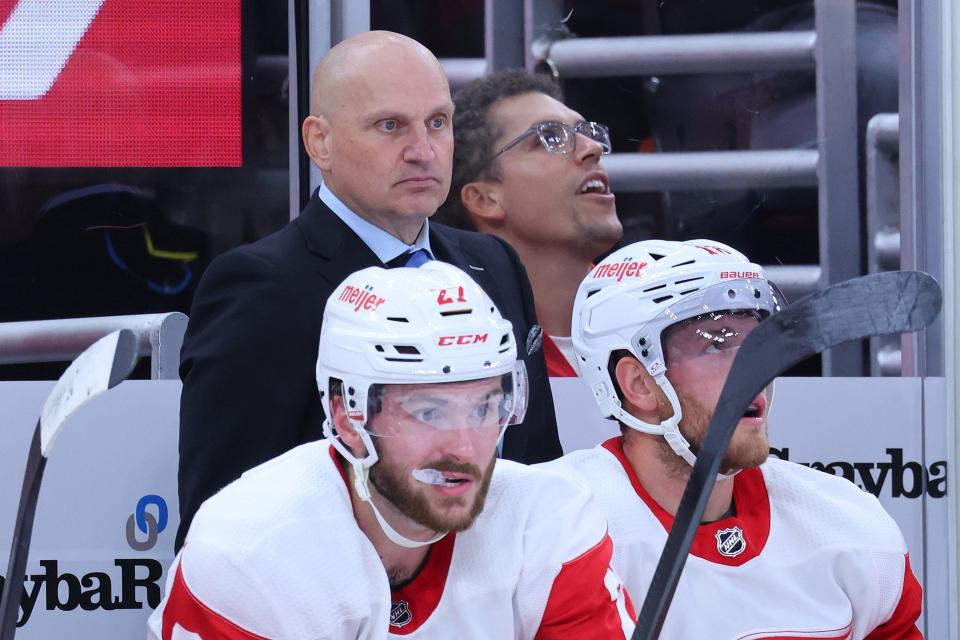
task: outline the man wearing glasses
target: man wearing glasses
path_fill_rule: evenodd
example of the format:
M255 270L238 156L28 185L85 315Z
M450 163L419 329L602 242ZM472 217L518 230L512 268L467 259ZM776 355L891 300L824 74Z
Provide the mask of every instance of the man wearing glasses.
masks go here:
M440 213L444 220L454 226L486 232L507 240L516 250L527 271L533 289L538 319L545 329L544 350L550 377L577 376L570 336L570 317L577 287L589 271L593 261L621 239L622 229L601 157L612 149L608 129L602 124L590 122L561 102L560 89L550 78L513 70L482 78L469 85L455 96L453 179L450 194Z

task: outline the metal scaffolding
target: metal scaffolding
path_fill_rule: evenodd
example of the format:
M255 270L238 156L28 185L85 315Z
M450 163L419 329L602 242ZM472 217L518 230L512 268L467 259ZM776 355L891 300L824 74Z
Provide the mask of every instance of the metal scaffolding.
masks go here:
M187 323L187 316L179 312L168 313L0 323L0 364L14 364L70 361L101 337L120 329L130 329L137 337L138 355L151 357L151 379L178 379L180 352Z

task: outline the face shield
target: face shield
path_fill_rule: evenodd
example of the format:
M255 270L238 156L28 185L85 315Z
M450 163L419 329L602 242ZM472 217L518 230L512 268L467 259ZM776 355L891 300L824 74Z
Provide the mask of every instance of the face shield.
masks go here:
M696 360L697 366L711 368L719 366L729 368L739 348L746 337L762 320L761 313L754 311L716 311L682 321L663 332L661 339L665 363L668 368Z
M528 385L524 363L518 362L513 372L474 380L443 383L411 384L373 384L367 394L367 431L375 437L429 438L442 432L459 431L479 437L493 435L493 442L498 441L506 427L522 421L526 410Z
M752 280L733 280L717 284L691 295L678 298L677 302L662 308L654 319L644 325L632 338L632 347L652 375L662 375L668 367L696 358L705 364L730 363L747 334L763 319L781 309L782 297L775 287L763 280Z

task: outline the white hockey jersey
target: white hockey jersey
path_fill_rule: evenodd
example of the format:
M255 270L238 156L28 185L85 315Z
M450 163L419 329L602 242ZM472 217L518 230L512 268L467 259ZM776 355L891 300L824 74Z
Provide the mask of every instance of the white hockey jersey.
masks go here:
M733 497L737 514L699 527L660 637L666 639L757 640L816 638L838 640L922 639L915 625L921 609L921 588L912 572L902 534L876 499L846 480L799 465L772 458L758 468L741 471L734 479ZM639 607L649 585L674 518L653 500L639 481L623 452L622 437L613 438L592 449L575 452L540 466L568 478L577 478L591 489L606 517L614 544L614 567Z
M484 510L469 530L449 535L433 545L423 568L409 584L392 593L379 555L354 519L344 471L328 440L305 444L248 472L203 504L169 573L165 599L149 619L149 639L246 640L264 638L291 640L478 639L630 639L635 617L628 597L610 566L612 546L602 514L583 487L544 472L504 460L497 461Z

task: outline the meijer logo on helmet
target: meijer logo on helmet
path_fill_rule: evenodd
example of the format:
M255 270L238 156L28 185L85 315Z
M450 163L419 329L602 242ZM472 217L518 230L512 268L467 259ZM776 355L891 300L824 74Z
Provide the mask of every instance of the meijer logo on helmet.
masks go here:
M362 310L366 311L375 310L385 302L385 298L380 297L373 293L371 285L366 285L361 289L347 284L338 299L352 305L355 312Z
M597 279L602 278L614 278L619 282L625 277L637 277L647 265L647 262L638 262L631 258L626 258L623 262L603 264L597 267L593 274L593 278Z

